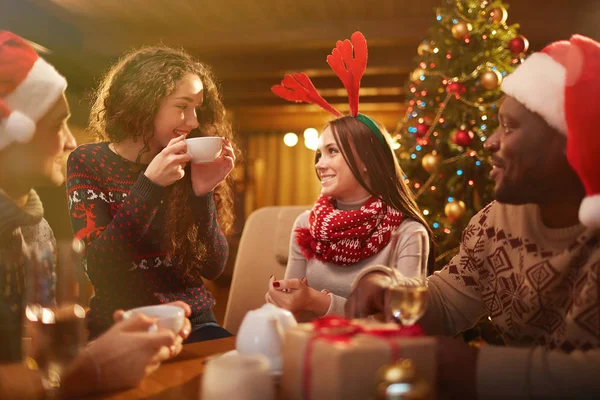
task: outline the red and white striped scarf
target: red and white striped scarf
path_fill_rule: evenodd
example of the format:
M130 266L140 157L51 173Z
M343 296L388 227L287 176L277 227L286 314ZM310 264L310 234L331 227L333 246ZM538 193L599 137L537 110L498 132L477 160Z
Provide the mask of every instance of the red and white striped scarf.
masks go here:
M392 232L400 226L404 215L399 211L387 205L382 201L372 196L358 210L340 210L336 208L336 201L326 196L320 196L310 212L308 223L308 228L296 228L296 241L307 260L315 257L319 260L342 266L351 266L361 260L377 254L390 240Z

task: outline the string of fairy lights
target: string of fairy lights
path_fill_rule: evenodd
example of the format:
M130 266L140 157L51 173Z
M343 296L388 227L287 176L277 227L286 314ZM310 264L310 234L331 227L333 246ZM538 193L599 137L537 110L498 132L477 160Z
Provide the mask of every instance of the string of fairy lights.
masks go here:
M434 30L431 38L420 43L416 51L420 58L418 65L410 74L408 107L393 133L394 140L399 144L398 154L402 164L418 163L428 175L405 177L405 182L414 190L417 197L440 190L441 183L449 185L443 214L446 220L424 206L423 211L433 229L440 229L447 234L455 232L453 224L465 215L467 205L453 193L452 180L447 174L453 174L464 182L464 186L474 188L479 173L472 169L483 166L487 158L482 145L491 133L502 96L499 88L505 76L517 65L522 62L529 45L527 39L517 33L518 25L510 26L506 24L508 13L501 1L491 0L465 1L447 0L448 8L438 8L436 15L438 34ZM465 71L469 64L465 58L465 51L473 60L473 66ZM468 50L476 42L482 52ZM465 107L474 111L463 111Z

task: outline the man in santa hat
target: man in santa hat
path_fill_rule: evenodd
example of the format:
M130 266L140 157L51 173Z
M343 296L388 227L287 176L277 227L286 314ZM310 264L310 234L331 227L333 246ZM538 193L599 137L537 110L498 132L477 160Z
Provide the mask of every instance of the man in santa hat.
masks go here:
M508 347L482 346L479 350L454 339L440 338L438 344L439 381L442 393L458 398L600 398L600 229L600 146L598 101L600 97L600 43L576 34L568 41L557 42L532 55L501 83L506 97L499 111L499 127L485 144L490 153L496 200L476 214L464 231L458 254L445 267L428 278L429 296L427 312L420 322L428 333L452 336L473 326L483 317L488 316ZM392 270L378 266L358 276L347 306L348 315L353 316L384 310Z
M67 82L51 65L37 55L23 39L9 32L0 31L0 391L2 399L43 397L43 391L38 373L27 371L21 364L21 325L23 297L23 279L26 247L36 243L55 242L52 231L43 217L43 206L33 187L59 185L64 181L63 156L75 148L76 142L67 125L69 107L64 94ZM61 377L62 393L65 397L77 398L86 393L136 386L143 377L157 368L159 364L181 348L182 337L175 338L171 332L148 332L154 320L139 315L116 324L104 335L86 347L65 376ZM189 313L189 307L183 303L179 305ZM114 314L119 319L123 318L121 311ZM189 333L189 323L182 335Z

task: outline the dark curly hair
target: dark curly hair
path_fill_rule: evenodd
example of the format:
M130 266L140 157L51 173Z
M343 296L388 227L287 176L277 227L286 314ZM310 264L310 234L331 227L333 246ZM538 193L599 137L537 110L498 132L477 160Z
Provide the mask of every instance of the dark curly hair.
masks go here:
M228 138L233 144L233 135L231 125L226 118L226 112L212 74L209 68L184 51L163 46L153 46L131 51L122 57L108 72L101 81L96 92L90 115L89 128L102 140L119 143L127 139L141 139L145 145L136 158L138 163L144 153L149 151L148 141L154 136L154 120L163 99L174 92L179 82L188 74L196 74L201 80L204 87L204 99L197 113L199 127L191 132L189 137L208 136L222 136ZM189 278L198 279L201 273L193 267L206 256L203 246L198 247L199 239L190 204L193 194L190 177L190 168L188 164L185 176L167 189L165 203L170 205L166 211L166 234L167 250L172 258L176 258ZM214 191L214 195L219 225L226 234L230 233L234 218L232 189L233 178L231 173Z

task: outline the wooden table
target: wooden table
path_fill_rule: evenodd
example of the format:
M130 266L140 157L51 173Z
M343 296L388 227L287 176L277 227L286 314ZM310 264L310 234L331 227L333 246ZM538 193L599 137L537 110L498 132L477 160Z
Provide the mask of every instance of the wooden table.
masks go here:
M154 400L163 399L184 400L191 399L196 400L200 399L201 378L203 373L206 360L211 356L235 349L235 337L214 340L184 345L181 353L173 360L163 364L157 371L142 381L139 387L126 391L88 397L86 399L124 400L137 399Z

